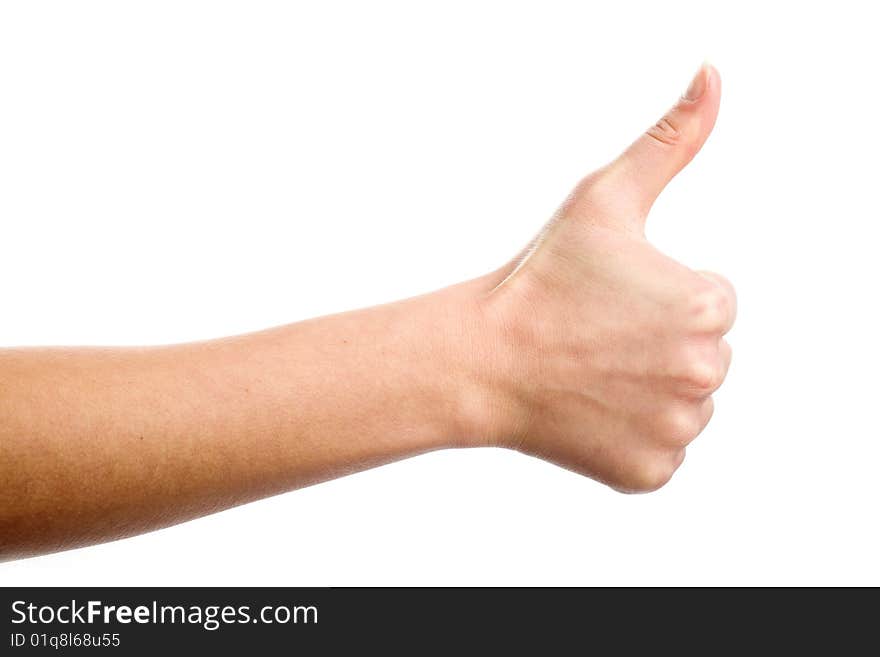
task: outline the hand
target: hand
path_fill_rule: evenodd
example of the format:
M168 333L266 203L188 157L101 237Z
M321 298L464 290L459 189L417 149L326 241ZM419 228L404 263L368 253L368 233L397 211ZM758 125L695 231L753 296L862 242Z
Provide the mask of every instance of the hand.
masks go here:
M719 275L695 272L660 253L645 240L644 225L649 209L666 184L692 159L713 129L720 101L720 79L715 69L704 65L676 105L611 164L583 179L523 257L489 279L490 291L479 307L486 323L496 397L484 428L489 440L549 460L625 491L652 491L667 482L684 458L685 448L707 424L713 411L712 393L720 386L729 366L731 350L722 337L733 324L736 302L732 286Z

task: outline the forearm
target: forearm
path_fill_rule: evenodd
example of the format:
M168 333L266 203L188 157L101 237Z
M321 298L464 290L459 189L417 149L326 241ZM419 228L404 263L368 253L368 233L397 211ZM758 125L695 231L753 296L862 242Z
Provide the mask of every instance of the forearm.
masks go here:
M0 351L0 558L11 558L129 535L425 451L462 444L472 438L471 408L479 406L480 383L473 378L471 295L467 284L402 302L311 320L252 334L199 343L149 348L81 348L19 349Z

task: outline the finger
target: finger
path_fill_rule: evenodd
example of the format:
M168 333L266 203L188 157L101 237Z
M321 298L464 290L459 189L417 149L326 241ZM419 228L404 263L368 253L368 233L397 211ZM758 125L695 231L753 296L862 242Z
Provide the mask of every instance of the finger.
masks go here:
M708 396L696 402L696 408L692 411L694 415L694 428L688 433L684 435L684 439L678 442L679 447L686 447L700 435L709 423L714 412L714 402L712 396Z
M705 428L708 424L714 412L714 399L710 396L708 396L697 402L696 414L697 422L697 430L693 432L688 443L695 439Z
M723 308L723 315L721 325L721 334L723 335L730 331L735 321L737 313L737 296L734 288L728 279L721 275L710 271L698 271L699 275L717 285L722 294L722 303L718 304Z
M610 166L626 183L627 190L639 211L639 218L643 221L655 200L665 187L693 158L703 145L711 132L715 123L720 103L721 83L719 73L711 66L705 63L694 77L685 93L666 115L642 135Z
M722 338L719 342L719 357L722 373L722 380L725 378L729 370L732 358L732 349L729 343Z

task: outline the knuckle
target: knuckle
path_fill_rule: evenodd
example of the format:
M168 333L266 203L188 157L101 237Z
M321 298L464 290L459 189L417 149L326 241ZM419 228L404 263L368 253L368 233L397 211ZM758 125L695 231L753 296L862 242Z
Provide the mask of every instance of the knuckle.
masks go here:
M684 446L688 444L698 435L701 428L701 423L699 418L692 410L677 408L664 411L658 419L657 430L657 435L662 442L678 446Z
M659 147L665 149L673 148L680 151L689 156L693 156L699 148L699 143L696 137L699 129L698 124L692 120L689 110L680 104L676 104L656 123L647 129L645 133L649 140Z
M661 488L670 481L677 467L676 461L671 461L664 456L659 455L648 458L644 458L634 465L629 475L629 479L626 486L626 491L634 493L646 493L655 491Z
M674 116L671 114L667 114L648 129L645 133L657 142L667 146L674 146L680 143L682 139L682 134L676 123Z
M690 311L689 315L696 329L701 332L720 332L726 327L732 312L732 302L728 295L717 285L708 283L691 295L689 302Z
M573 199L586 202L593 206L604 207L609 206L618 201L619 193L619 185L615 174L610 167L605 167L592 173L581 180L576 187Z
M689 390L701 396L708 396L720 387L723 381L724 374L718 366L699 359L695 359L686 366L684 375L682 377L685 387Z

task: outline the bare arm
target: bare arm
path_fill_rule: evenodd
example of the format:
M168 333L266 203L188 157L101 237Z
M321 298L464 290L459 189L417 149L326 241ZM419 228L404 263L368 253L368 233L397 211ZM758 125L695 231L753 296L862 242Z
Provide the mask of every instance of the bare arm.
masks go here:
M525 253L488 276L409 300L216 341L154 348L60 348L0 350L0 558L14 558L129 535L425 451L456 446L500 445L536 455L626 491L649 491L665 484L682 461L687 444L702 430L712 414L712 392L723 382L731 352L723 337L734 321L735 299L731 286L720 276L697 273L661 254L644 239L643 225L652 203L665 185L699 150L714 125L720 99L720 80L714 69L703 67L684 97L614 162L584 179Z
M247 335L199 343L147 348L52 348L0 350L0 475L0 554L8 559L137 533L428 450L461 444L471 431L466 425L466 406L479 406L479 386L468 382L473 359L461 357L471 330L464 313L467 286L388 305L321 318Z

